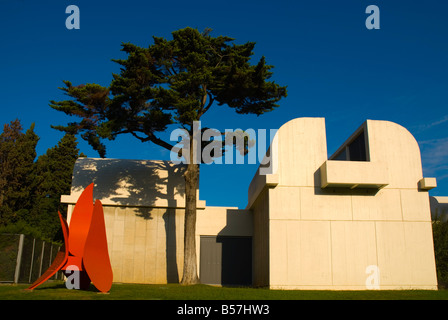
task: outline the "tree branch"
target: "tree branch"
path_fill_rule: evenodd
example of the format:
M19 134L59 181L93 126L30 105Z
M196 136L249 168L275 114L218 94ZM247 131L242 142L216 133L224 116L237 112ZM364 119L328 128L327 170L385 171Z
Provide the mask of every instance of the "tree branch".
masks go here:
M142 142L146 142L150 141L168 150L172 150L174 146L164 141L157 137L152 133L144 133L148 136L142 137L138 135L136 131L130 130L124 130L117 133L115 134L118 134L129 133Z
M170 151L175 147L172 145L158 138L152 134L152 135L148 137L150 141Z
M214 100L209 94L210 99L208 104L205 108L201 108L200 112L198 114L199 118L200 117L208 111L212 105L214 101Z

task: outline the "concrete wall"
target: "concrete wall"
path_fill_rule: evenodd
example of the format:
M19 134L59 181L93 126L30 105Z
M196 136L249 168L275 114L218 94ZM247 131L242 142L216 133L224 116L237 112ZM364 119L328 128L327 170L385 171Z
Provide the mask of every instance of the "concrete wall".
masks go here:
M109 254L113 271L113 281L121 283L147 283L158 284L179 282L182 278L183 271L184 237L184 209L111 206L103 206L104 212ZM197 211L196 237L198 273L200 264L200 236L253 236L253 219L252 212L248 210L242 210L232 207L207 207ZM73 205L69 204L69 212L73 211Z
M279 130L270 149L273 171L269 174L256 174L249 187L247 210L223 207L207 207L204 201L198 200L196 236L198 267L200 266L200 236L253 236L253 285L273 288L292 289L365 289L371 275L378 275L380 289L437 289L428 190L436 186L435 179L423 178L419 147L410 133L399 125L385 121L366 121L341 147L332 158L327 156L325 123L323 118L299 118L286 123ZM181 278L183 265L184 197L183 167L173 165L167 161L150 161L88 158L78 160L75 166L71 196L62 196L62 202L69 204L68 219L81 192L90 182L95 182L94 197L103 202L109 251L115 282L146 283L178 282ZM361 132L364 133L366 161L340 161L342 151L348 150ZM370 274L373 265L380 273Z
M269 238L270 234L269 213L269 198L266 190L262 192L253 205L253 228L253 286L269 286L270 245Z
M185 207L185 187L183 175L186 168L183 164L176 165L169 161L155 160L102 159L94 158L79 158L76 162L74 167L71 191L70 195L60 197L62 203L75 203L84 189L91 183L95 183L93 194L94 199L100 199L103 205L134 207L162 207L181 208ZM198 208L205 208L205 201L197 201ZM196 197L199 199L199 189Z
M182 275L183 259L183 223L184 211L180 210L161 208L143 208L117 207L105 206L104 210L109 251L114 278L114 282L135 283L156 283L178 282Z
M266 177L255 176L249 189L249 206L254 212L254 221L266 219L265 206L257 205L261 201L269 205L268 222L269 230L253 239L262 239L268 235L269 275L269 287L287 289L365 289L370 265L378 266L380 289L437 289L428 192L419 188L422 174L419 148L415 140L407 130L396 124L384 121L368 121L356 132L365 131L368 162L327 160L325 124L323 118L299 118L282 125L277 134L278 154L271 160L276 162L277 171ZM260 252L266 247L265 240L254 241L254 252ZM260 229L255 221L255 237ZM357 137L349 137L348 143ZM262 258L260 263L267 264ZM257 268L266 270L266 266Z
M109 254L113 271L113 281L127 283L148 283L159 284L180 282L183 273L184 235L184 211L185 201L184 192L183 167L174 165L167 161L155 161L79 158L75 165L71 194L62 197L61 201L68 204L68 220L69 224L74 206L84 188L94 181L94 199L99 199L103 203ZM198 268L200 255L200 235L243 236L253 236L252 220L252 212L248 210L239 210L233 207L205 207L205 201L198 200L196 236Z
M444 197L439 196L435 197L430 197L430 201L431 215L433 220L439 220L445 222L448 220L448 197Z

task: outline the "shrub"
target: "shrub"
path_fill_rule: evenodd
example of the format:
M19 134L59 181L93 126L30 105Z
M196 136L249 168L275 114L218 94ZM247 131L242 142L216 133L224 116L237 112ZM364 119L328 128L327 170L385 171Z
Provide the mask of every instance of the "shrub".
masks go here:
M448 288L448 222L443 222L439 220L435 220L432 225L433 229L434 249L437 272L437 276L439 288Z

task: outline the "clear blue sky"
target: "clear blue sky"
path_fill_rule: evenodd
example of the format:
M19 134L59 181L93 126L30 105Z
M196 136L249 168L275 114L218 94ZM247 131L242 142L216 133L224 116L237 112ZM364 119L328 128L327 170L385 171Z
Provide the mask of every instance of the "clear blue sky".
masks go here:
M0 61L1 125L18 118L27 129L33 121L39 136L38 155L56 144L63 134L50 128L50 124L64 124L72 119L48 107L49 100L65 99L58 88L64 79L77 84L89 82L109 85L112 73L120 69L111 59L124 57L119 48L122 41L145 46L152 42L152 35L170 38L171 32L188 26L200 29L213 28L212 36L225 35L235 38L235 43L256 42L255 58L265 55L268 63L274 65L274 78L279 84L288 86L288 96L277 110L259 117L237 115L227 107L215 107L203 120L205 125L219 129L232 128L275 129L295 117L326 117L328 153L332 153L365 119L388 120L401 124L413 134L419 143L422 153L424 177L437 177L439 186L429 194L448 196L448 42L447 1L362 0L322 1L273 0L179 1L102 1L63 1L0 0ZM257 165L216 165L201 167L200 198L210 205L246 206L248 186L256 170ZM169 159L168 153L155 146L143 144L131 137L122 137L108 144L107 156L113 158L152 159ZM80 30L69 30L65 27L66 7L73 4L80 8ZM369 30L365 27L366 7L372 4L380 8L380 30ZM92 158L99 155L80 139L80 149Z

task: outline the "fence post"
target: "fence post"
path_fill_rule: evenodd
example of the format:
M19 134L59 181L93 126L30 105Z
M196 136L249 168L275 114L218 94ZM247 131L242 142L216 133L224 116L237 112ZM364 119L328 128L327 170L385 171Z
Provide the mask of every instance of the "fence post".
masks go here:
M45 241L42 241L41 260L40 258L40 262L39 271L38 277L40 277L42 274L42 268L44 260L45 243Z
M23 247L24 243L24 239L25 235L24 234L20 234L19 237L19 242L17 256L15 272L14 277L14 283L16 283L17 284L19 280L20 270L22 258Z
M35 249L35 243L36 239L34 237L33 239L33 244L31 258L31 262L29 276L28 282L31 283L32 272L33 268L34 257Z

